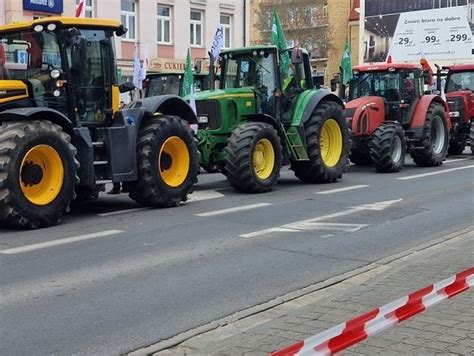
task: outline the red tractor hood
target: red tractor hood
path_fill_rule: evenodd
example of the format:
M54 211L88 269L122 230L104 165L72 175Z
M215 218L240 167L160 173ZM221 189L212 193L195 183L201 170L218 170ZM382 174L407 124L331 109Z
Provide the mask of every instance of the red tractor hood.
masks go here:
M382 97L374 96L369 96L363 97L348 102L345 107L344 114L348 123L352 130L352 133L356 135L369 135L383 122L385 115L384 104L384 100Z

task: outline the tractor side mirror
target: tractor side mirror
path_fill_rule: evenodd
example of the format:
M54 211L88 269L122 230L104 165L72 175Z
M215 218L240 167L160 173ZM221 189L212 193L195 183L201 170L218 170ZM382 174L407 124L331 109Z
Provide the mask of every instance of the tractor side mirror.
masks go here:
M293 49L291 53L291 63L297 65L295 64L299 64L303 63L303 54L301 50L301 49L296 47L296 48Z
M124 35L128 32L128 31L127 27L126 29L122 23L119 28L115 30L116 35L120 37Z
M135 84L134 86L133 82L126 82L118 86L120 94L121 93L124 93L129 92L135 89Z
M81 71L85 68L86 62L86 55L87 41L85 37L81 36L77 36L74 41L71 48L71 69L77 71Z

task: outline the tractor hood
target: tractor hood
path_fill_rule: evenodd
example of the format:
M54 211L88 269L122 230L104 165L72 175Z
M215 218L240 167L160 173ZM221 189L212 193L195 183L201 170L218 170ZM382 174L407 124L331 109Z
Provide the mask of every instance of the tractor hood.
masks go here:
M378 126L384 118L384 100L382 97L374 96L367 96L349 101L346 105L344 111L344 115L354 135L370 135Z
M245 87L243 88L223 89L202 91L195 94L195 100L214 99L220 100L221 99L229 99L246 98L249 100L255 99L255 95L253 87ZM185 98L189 99L189 95Z

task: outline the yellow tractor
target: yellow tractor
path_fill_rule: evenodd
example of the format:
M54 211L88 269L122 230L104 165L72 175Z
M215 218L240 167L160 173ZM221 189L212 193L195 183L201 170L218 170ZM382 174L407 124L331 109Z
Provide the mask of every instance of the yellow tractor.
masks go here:
M143 205L157 207L173 207L186 200L196 180L199 169L199 152L188 124L198 123L192 108L178 96L168 95L148 97L131 103L119 111L119 94L134 89L133 83L117 84L116 57L114 51L114 36L122 36L127 31L119 21L105 19L90 19L59 17L49 17L26 23L16 23L0 27L0 225L27 228L45 227L56 224L67 211L71 200L96 197L106 183L121 182L126 186L132 199Z

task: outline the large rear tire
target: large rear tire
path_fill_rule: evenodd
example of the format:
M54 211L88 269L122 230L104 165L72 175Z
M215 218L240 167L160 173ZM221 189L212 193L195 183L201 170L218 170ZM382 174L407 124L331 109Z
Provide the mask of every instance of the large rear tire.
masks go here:
M350 148L350 135L347 123L343 116L342 109L339 105L333 102L323 102L317 106L310 119L304 123L307 148L309 159L308 161L291 161L291 168L300 180L307 183L329 183L334 182L341 177L347 166Z
M255 122L248 122L239 126L233 131L226 148L226 162L224 171L230 183L237 191L248 193L261 193L270 191L277 182L279 176L282 163L282 149L279 136L276 130L270 124Z
M74 146L70 143L71 137L63 131L61 127L48 121L37 120L33 121L4 122L0 127L0 226L6 226L33 229L57 224L60 220L64 213L68 212L70 202L74 197L74 188L78 182L77 171L79 164L75 157L77 152Z
M419 166L423 166L428 167L441 165L446 156L448 147L449 138L449 134L447 126L447 119L445 111L441 105L437 103L432 103L429 107L427 113L424 127L422 137L418 142L414 142L410 149L410 153L415 163Z
M398 123L387 123L389 122L381 124L374 132L370 144L370 155L375 167L378 172L389 173L398 172L403 168L404 164L406 148L406 141L404 132L402 126Z
M138 134L137 152L138 180L126 184L130 198L143 205L155 207L161 207L165 208L177 206L183 201L187 201L187 197L192 191L193 186L197 181L197 177L199 170L199 154L196 142L190 130L181 121L179 117L165 115L155 118L151 118L144 123Z

